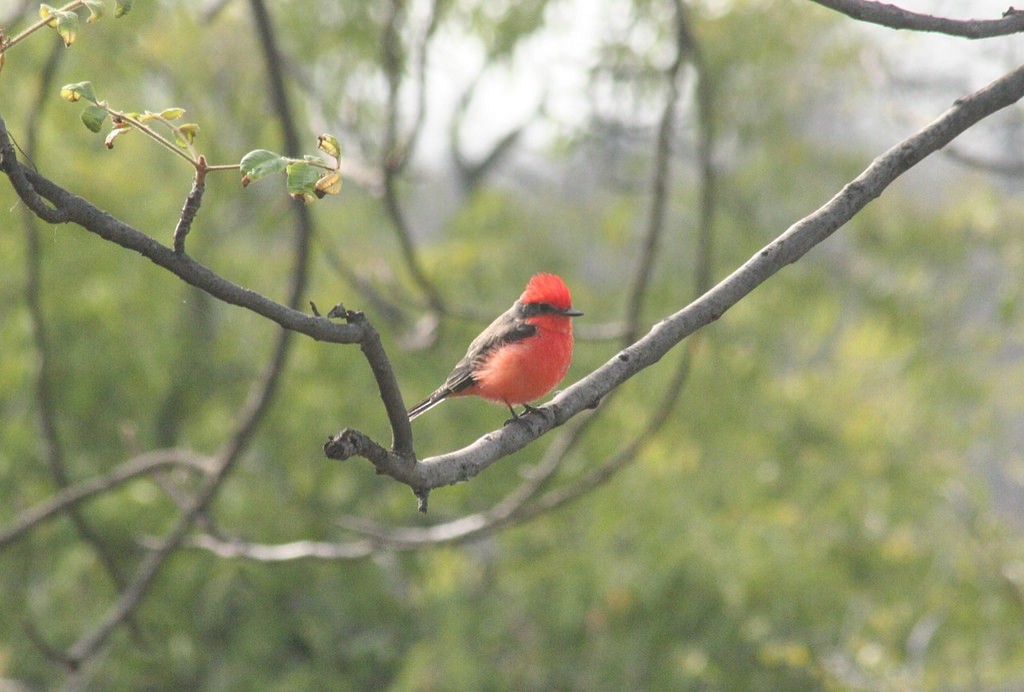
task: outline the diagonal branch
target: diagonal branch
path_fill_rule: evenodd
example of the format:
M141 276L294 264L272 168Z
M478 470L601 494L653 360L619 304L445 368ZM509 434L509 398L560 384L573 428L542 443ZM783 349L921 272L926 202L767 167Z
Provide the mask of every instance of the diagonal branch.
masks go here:
M303 204L294 204L296 228L294 264L287 307L235 285L183 254L165 246L102 211L18 162L4 122L0 117L0 166L24 202L37 216L53 223L70 221L110 241L136 251L195 286L224 301L247 308L284 326L267 366L240 411L236 428L217 456L212 472L208 473L172 529L152 552L148 553L101 621L77 640L62 658L73 671L97 654L120 624L132 617L167 558L178 549L192 527L215 498L223 482L233 470L275 396L296 330L318 339L340 343L359 343L382 391L396 434L396 446L400 451L411 450L411 434L396 381L375 329L364 319L349 319L345 326L317 316L310 317L297 310L306 289L313 223L308 210ZM271 95L281 123L287 150L296 151L298 139L288 103L273 31L263 0L249 0L264 49Z
M598 420L597 416L577 417L570 421L521 484L488 510L427 527L392 527L355 517L344 517L338 520L341 526L374 542L377 549L410 550L426 546L465 541L534 519L583 497L606 482L636 459L645 444L667 421L687 383L695 352L695 341L691 341L658 405L639 434L608 459L573 482L537 497L588 427ZM687 34L687 57L697 72L698 150L697 163L700 192L700 206L698 218L695 282L696 296L709 288L713 261L712 241L717 193L713 163L712 92L708 73L695 38L688 30L688 20L681 0L676 0L678 28ZM297 542L278 546L238 541L219 541L216 537L203 537L190 543L191 547L207 549L218 554L260 560L277 560L311 558L330 559L363 557L364 541L343 543ZM618 390L606 396L605 406Z
M43 250L36 218L27 207L21 207L26 247L26 275L25 296L37 360L35 379L35 396L40 424L43 455L59 492L65 490L72 482L67 466L67 459L59 430L56 378L53 365L54 350L43 308ZM50 92L64 48L62 42L54 41L40 77L33 106L26 119L26 133L25 150L27 157L38 156L38 138L43 109L47 101L46 94ZM106 545L76 505L68 505L66 513L81 538L92 547L115 588L122 589L126 583L124 571L110 547ZM137 624L132 622L133 633L137 634ZM35 640L41 641L42 633Z
M362 328L357 325L343 325L303 313L228 281L188 255L177 253L142 232L102 211L86 200L66 190L18 161L3 118L0 116L0 168L7 176L24 203L41 218L52 223L74 223L103 238L142 255L156 264L170 271L186 282L225 302L247 309L275 322L286 329L305 334L317 340L345 344L358 343L362 337Z
M470 479L500 459L511 454L586 409L594 407L608 393L639 372L659 361L686 337L715 320L785 266L796 261L835 232L904 173L986 117L1020 100L1024 94L1024 67L1020 67L970 95L958 99L953 106L926 127L881 155L823 206L795 224L693 303L655 325L648 334L614 356L603 366L559 394L551 402L503 429L487 434L466 448L415 463L387 452L357 431L344 430L324 445L327 457L342 460L357 455L369 458L378 472L392 477L420 492Z
M939 33L971 39L981 39L1009 35L1024 32L1024 12L1011 7L1004 12L1002 19L977 19L957 20L909 11L894 5L868 0L811 0L818 4L841 13L856 20L881 25L892 29Z
M463 91L460 97L448 129L449 155L454 165L461 191L464 196L468 196L481 185L487 175L498 166L521 140L527 128L544 106L543 98L538 102L535 113L529 115L521 122L510 129L493 143L488 151L474 160L465 152L460 135L469 109L472 104L483 76L488 69L485 65Z
M279 333L272 355L261 376L253 385L241 410L235 430L217 456L214 470L204 480L191 503L182 513L177 523L156 549L143 559L130 583L96 626L81 636L68 651L68 659L76 665L96 655L116 628L138 608L156 576L169 557L178 549L195 522L213 501L224 481L234 469L272 402L291 348L293 333L286 329ZM270 84L271 97L280 122L287 151L292 155L298 148L298 140L280 68L281 62L267 10L262 0L249 0L261 42ZM292 204L296 227L294 264L289 291L289 311L294 312L303 299L308 276L309 246L313 231L313 223L307 207L299 202Z
M214 460L186 450L168 449L144 453L122 464L107 474L67 486L46 500L20 513L12 526L0 532L0 551L15 542L39 525L91 498L115 489L134 479L161 471L168 468L183 467L202 473L211 472Z
M598 419L592 416L572 421L569 428L548 451L541 463L532 470L530 478L489 510L427 527L387 527L367 520L351 517L340 522L343 527L362 536L358 540L338 542L303 540L277 544L258 543L206 534L193 537L186 542L186 547L204 550L225 558L242 558L263 562L280 562L307 559L330 560L351 560L364 558L381 549L407 551L438 545L461 543L531 520L571 503L604 484L633 461L645 445L667 421L688 379L693 356L691 349L684 353L670 384L643 430L613 456L572 483L550 491L531 502L546 483L590 423Z
M411 139L401 142L399 132L399 117L400 95L406 59L401 41L401 30L406 14L406 0L390 0L382 40L382 61L387 81L387 99L382 148L383 194L384 207L391 220L397 235L403 259L410 276L428 300L432 311L444 313L444 303L439 293L422 268L413 240L410 226L399 197L398 188L398 177L408 161L416 142ZM436 13L431 16L430 26L424 37L422 51L426 51L426 44L436 25ZM420 109L413 130L413 135L418 136L425 110Z
M394 428L395 446L403 454L411 449L411 434L400 397L398 383L377 333L366 318L349 320L344 325L316 315L308 315L229 281L186 254L178 253L131 226L102 211L86 200L68 191L19 162L2 116L0 116L0 170L5 173L24 203L40 217L53 223L71 222L109 241L140 254L173 273L184 281L225 302L244 308L273 321L288 330L304 334L316 340L341 344L360 344L381 390L388 407L388 416ZM300 292L293 287L293 306L300 302ZM308 214L304 207L297 204L300 214ZM309 250L304 250L301 260L305 261Z

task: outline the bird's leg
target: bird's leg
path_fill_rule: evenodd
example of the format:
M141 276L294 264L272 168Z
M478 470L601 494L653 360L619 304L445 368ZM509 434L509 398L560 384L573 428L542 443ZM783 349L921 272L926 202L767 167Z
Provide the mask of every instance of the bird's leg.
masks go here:
M509 409L512 416L512 418L506 420L503 426L506 426L514 422L519 420L520 416L516 413L513 407L510 403L506 401L506 405Z
M517 414L511 404L505 402L511 412L513 417L505 422L504 426L519 420L525 415L538 412L538 408L534 407L527 403L523 403L524 410L523 414Z

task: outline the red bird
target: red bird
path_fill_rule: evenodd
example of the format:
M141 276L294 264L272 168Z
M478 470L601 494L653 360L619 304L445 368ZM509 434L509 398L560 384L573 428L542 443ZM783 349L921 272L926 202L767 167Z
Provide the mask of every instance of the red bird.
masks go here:
M410 421L450 397L474 395L493 402L507 404L514 418L519 418L512 406L522 404L530 411L529 402L538 399L553 389L564 377L570 364L574 343L571 318L584 314L572 308L570 291L561 278L554 274L540 273L531 278L520 298L471 342L465 356L456 364L444 383L426 399L408 410Z

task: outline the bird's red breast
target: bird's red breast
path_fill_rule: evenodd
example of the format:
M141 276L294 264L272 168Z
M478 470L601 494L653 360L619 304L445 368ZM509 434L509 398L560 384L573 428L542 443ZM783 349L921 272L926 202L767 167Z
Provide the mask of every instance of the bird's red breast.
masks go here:
M583 314L573 308L570 291L560 277L552 274L540 273L531 278L519 299L472 341L465 356L455 365L444 383L427 398L409 409L410 421L447 398L474 395L494 402L506 404L516 418L513 405L524 404L540 398L552 390L564 377L570 365L573 348L572 318Z
M475 383L459 394L472 394L491 401L516 405L537 400L553 389L565 376L570 364L573 348L573 339L571 319L567 317L542 316L529 319L539 327L535 335L495 350L474 372Z
M534 335L496 348L473 371L474 384L461 392L460 395L475 395L497 403L520 404L539 399L553 389L565 376L571 361L574 343L571 317L557 314L540 314L524 318L525 322L537 327ZM572 306L571 293L562 279L555 274L539 273L530 280L519 300L522 305L547 304L560 311L570 310Z

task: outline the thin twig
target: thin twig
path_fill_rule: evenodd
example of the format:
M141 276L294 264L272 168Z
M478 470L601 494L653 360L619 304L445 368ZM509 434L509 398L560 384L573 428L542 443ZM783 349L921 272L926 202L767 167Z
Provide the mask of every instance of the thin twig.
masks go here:
M459 99L448 133L450 156L455 166L462 194L468 197L481 183L487 174L497 166L520 140L528 127L543 109L544 101L538 103L534 113L530 114L525 120L505 133L490 147L489 151L473 160L464 152L460 136L467 113L483 75L487 69L485 65L463 92Z
M266 562L279 562L303 559L348 560L364 558L374 553L378 547L373 540L368 539L345 543L319 542L306 540L289 543L271 545L221 539L210 535L199 535L191 538L184 542L183 547L206 550L223 558L244 558Z
M242 307L273 321L286 329L305 334L317 340L345 344L358 343L362 337L362 327L358 325L345 325L305 314L231 282L185 254L179 254L129 225L105 213L86 200L57 185L44 176L20 164L11 144L4 120L0 115L0 166L25 204L39 217L51 223L72 222L101 237L144 256L156 264L170 271L186 282L227 303Z
M665 73L666 96L654 145L654 164L651 188L652 192L647 228L641 247L640 258L628 297L625 317L627 328L622 338L623 346L633 342L639 333L645 299L648 293L655 261L664 231L668 191L671 178L671 162L676 115L680 89L680 72L685 63L689 44L682 16L681 7L676 8L676 30L675 55L671 64Z
M8 52L13 47L37 31L47 26L53 19L48 16L39 19L24 30L12 37L1 46L4 53ZM73 11L84 6L83 0L73 0L57 10L60 12Z
M695 272L695 295L701 295L711 287L713 279L714 263L714 221L717 210L717 178L714 162L715 125L714 106L714 91L711 72L706 64L701 46L692 32L687 8L681 0L674 0L681 39L687 46L688 60L696 72L697 162L700 195Z
M406 153L411 154L417 143L426 118L427 104L426 93L427 69L427 60L431 40L440 22L442 0L432 0L425 26L416 49L416 58L414 62L414 78L416 91L415 108L411 124L407 132L405 146ZM410 158L406 156L397 164L399 172Z
M173 233L173 248L175 253L183 254L185 250L185 239L189 232L200 207L205 189L206 162L205 157L199 156L199 164L196 169L192 188L183 207L177 224Z
M404 262L411 278L427 299L433 312L444 313L444 303L438 291L422 269L412 237L411 230L400 201L397 188L398 177L415 143L410 140L399 144L398 121L400 88L402 84L404 63L400 32L405 12L405 0L390 0L388 7L388 13L382 40L382 60L388 84L385 121L382 147L383 195L384 207L395 229Z
M998 160L990 159L952 147L947 147L943 152L946 157L958 164L977 170L992 174L1010 178L1019 178L1024 177L1024 161Z

